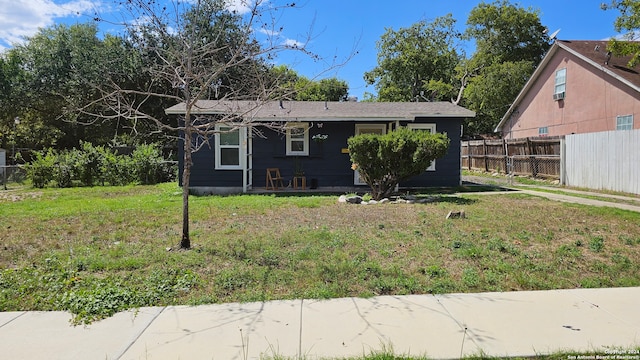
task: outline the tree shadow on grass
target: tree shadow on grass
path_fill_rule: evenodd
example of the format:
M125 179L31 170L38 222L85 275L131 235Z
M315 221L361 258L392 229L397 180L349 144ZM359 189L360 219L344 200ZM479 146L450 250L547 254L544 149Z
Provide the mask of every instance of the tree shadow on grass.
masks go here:
M477 201L476 199L472 199L464 198L456 196L442 196L437 198L434 202L439 203L444 203L460 205L468 205L476 203Z

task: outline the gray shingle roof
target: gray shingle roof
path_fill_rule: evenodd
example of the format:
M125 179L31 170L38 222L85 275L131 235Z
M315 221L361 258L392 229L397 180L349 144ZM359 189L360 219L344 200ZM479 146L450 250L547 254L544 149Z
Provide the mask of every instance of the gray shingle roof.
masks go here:
M200 100L192 109L193 114L235 114L261 121L274 121L283 120L287 121L306 120L339 121L352 120L377 120L381 121L394 120L412 120L418 117L475 117L474 112L449 102L334 102L312 101L271 101L261 104L256 101L236 101ZM166 114L185 114L185 103L181 103L166 109Z

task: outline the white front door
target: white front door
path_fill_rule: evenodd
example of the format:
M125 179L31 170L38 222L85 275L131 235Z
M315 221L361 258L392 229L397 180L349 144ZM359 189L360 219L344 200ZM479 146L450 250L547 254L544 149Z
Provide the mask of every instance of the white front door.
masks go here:
M385 134L387 128L386 124L355 124L355 135L366 134ZM354 185L366 185L366 183L362 180L358 171L356 170L354 173Z

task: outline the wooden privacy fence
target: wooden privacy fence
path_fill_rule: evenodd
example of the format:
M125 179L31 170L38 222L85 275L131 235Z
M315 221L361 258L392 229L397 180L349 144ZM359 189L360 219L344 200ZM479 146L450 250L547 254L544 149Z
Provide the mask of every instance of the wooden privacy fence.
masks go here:
M461 151L463 169L497 172L528 176L560 179L561 147L561 137L537 137L536 138L508 139L463 141Z

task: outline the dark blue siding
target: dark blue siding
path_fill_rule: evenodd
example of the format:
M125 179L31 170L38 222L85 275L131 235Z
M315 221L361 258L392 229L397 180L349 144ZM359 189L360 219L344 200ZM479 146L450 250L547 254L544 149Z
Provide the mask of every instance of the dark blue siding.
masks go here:
M215 170L215 153L213 148L214 140L210 139L211 148L206 145L196 152L192 154L193 165L191 171L190 186L195 187L242 187L242 170ZM179 182L182 186L182 174L184 154L183 140L179 142Z
M279 167L282 176L288 181L292 179L296 168L302 168L307 179L308 187L312 179L316 179L319 186L353 186L353 172L351 168L351 162L348 153L342 153L340 149L347 148L347 138L353 135L355 128L355 122L328 122L322 123L322 128L318 128L318 123L313 122L310 127L309 132L310 143L309 148L309 156L286 156L286 148L285 135L271 130L264 131L265 138L253 138L253 151L254 187L264 186L266 178L266 168ZM328 139L322 143L318 143L310 139L317 134L328 134Z
M461 158L460 154L461 144L461 119L441 118L417 118L415 123L436 123L436 132L441 133L446 133L450 140L449 152L443 158L436 160L436 171L427 171L400 184L401 187L421 187L444 186L456 186L460 185L461 167ZM402 123L403 126L408 123Z
M354 187L354 176L349 155L340 151L347 148L347 139L354 135L356 122L352 121L324 122L321 128L317 122L310 123L309 138L317 134L328 134L328 139L321 144L310 139L309 156L287 156L285 137L283 133L268 129L261 129L262 136L253 136L253 187L258 188L265 186L266 168L277 167L287 183L292 179L296 168L302 168L307 179L307 186L310 186L312 178L316 180L319 187ZM445 157L437 160L436 171L429 171L402 183L401 187L458 186L460 182L460 129L462 118L417 118L414 123L436 123L436 132L446 132L451 141L449 151ZM193 164L191 176L191 187L242 187L242 170L215 170L215 154L213 148L205 147L193 154ZM180 169L182 169L182 145L180 145ZM400 125L405 126L411 122L402 121Z

